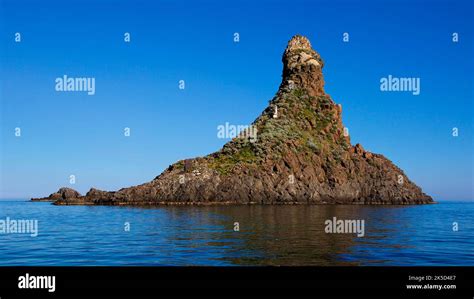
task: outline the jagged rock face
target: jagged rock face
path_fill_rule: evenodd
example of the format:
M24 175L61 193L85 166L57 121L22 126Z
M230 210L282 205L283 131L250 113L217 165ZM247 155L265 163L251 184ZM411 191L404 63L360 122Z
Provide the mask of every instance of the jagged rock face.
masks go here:
M351 146L349 137L344 135L341 106L336 104L324 91L322 69L324 64L318 53L313 50L310 43L305 37L295 36L289 42L283 56L283 69L282 82L277 93L268 106L252 125L258 134L256 140L244 134L227 143L221 150L207 156L176 162L152 181L141 185L110 192L92 189L83 197L58 199L55 204L110 204L114 205L175 204L205 204L209 203L230 204L304 204L417 204L434 202L420 188L410 181L402 171L383 156L365 151L361 145Z
M292 83L297 88L302 88L306 89L309 95L314 96L324 95L324 81L322 71L324 64L318 53L313 50L308 39L302 36L296 35L289 42L282 59L284 67L283 70L283 79L280 88L291 88Z

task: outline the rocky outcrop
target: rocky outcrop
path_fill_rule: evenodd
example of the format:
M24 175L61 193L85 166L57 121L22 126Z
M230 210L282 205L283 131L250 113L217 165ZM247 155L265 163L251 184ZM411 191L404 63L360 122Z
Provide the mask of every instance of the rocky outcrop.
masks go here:
M305 37L295 36L289 42L283 56L283 78L279 89L269 105L253 123L250 130L244 132L223 146L221 150L207 156L179 161L148 183L111 192L92 189L84 196L61 198L54 203L59 205L78 204L125 205L192 204L420 204L434 202L420 188L410 181L404 172L383 156L366 151L360 144L352 146L342 123L342 107L334 102L325 92L322 70L324 63L319 54L313 50L310 43Z
M61 187L57 192L51 194L47 197L43 198L33 198L30 200L35 201L53 201L53 202L61 199L65 200L78 198L81 197L81 194L75 190L70 188L65 187Z

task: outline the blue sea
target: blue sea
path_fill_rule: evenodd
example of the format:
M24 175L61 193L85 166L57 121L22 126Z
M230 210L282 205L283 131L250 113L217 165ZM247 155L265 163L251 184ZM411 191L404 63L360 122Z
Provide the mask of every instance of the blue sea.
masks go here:
M437 204L413 206L260 206L152 207L74 206L55 206L47 202L34 202L15 200L0 200L0 220L13 219L38 220L38 235L34 237L28 234L0 233L0 266L35 265L59 266L64 265L132 265L185 266L278 265L311 266L351 265L410 266L474 265L474 202L442 202ZM365 233L363 237L348 233L325 233L325 221L334 217L341 219L363 219L365 224Z

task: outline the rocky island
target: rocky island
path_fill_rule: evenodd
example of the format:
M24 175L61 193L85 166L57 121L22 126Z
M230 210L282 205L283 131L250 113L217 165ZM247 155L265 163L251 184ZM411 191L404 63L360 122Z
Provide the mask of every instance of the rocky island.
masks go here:
M254 135L245 131L224 145L222 149L204 157L182 160L171 165L162 173L150 182L114 191L102 191L93 188L83 196L73 190L63 188L48 197L34 200L52 200L57 205L126 205L195 204L424 204L433 202L432 198L426 194L406 176L404 172L384 156L366 151L360 144L352 145L342 122L342 107L334 102L324 90L324 81L322 70L324 63L319 54L315 52L307 38L297 35L290 40L283 56L283 68L282 81L278 91L267 107L251 125Z
M48 201L53 202L62 199L77 198L81 196L81 194L75 190L70 188L65 187L61 187L57 192L51 194L47 197L41 198L33 198L30 200L35 201Z

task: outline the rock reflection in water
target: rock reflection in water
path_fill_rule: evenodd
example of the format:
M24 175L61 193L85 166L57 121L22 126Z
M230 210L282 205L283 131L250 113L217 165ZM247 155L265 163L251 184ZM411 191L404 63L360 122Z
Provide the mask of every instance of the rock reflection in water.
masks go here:
M354 246L379 238L383 238L384 225L374 230L370 228L370 220L375 216L376 221L397 221L376 217L376 211L387 207L333 206L320 206L237 206L225 207L219 206L186 208L180 207L169 207L169 213L179 218L184 217L186 213L189 219L193 219L195 230L191 230L180 233L179 240L208 240L205 246L224 246L228 248L226 256L220 259L239 265L352 265L358 265L359 261L342 258L346 255L350 255ZM377 234L372 235L366 233L365 237L360 238L355 234L331 234L325 233L325 221L334 217L340 219L365 220L367 229ZM225 228L212 230L203 226L211 223ZM240 230L233 232L235 222L238 222ZM378 263L372 259L372 263Z

